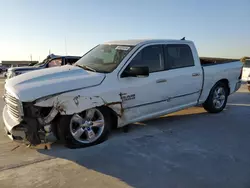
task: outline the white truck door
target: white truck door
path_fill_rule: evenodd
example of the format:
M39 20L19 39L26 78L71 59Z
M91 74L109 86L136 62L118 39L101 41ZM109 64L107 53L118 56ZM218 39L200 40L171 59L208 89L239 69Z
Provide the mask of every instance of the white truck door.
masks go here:
M200 65L195 65L195 61L190 46L187 44L168 44L164 45L165 65L166 69L167 69L165 78L168 82L162 86L161 90L166 93L166 98L168 98L168 103L165 105L172 109L179 108L189 106L196 104L199 97L202 86L202 70Z
M165 98L165 93L162 92L162 85L165 84L165 76L166 72L164 70L164 62L163 45L150 45L145 47L132 57L131 60L125 69L130 67L147 66L149 67L149 77L121 77L122 71L119 77L121 96L122 94L124 113L125 117L129 117L131 120L140 118L156 113L160 111L164 108L163 103L166 99Z

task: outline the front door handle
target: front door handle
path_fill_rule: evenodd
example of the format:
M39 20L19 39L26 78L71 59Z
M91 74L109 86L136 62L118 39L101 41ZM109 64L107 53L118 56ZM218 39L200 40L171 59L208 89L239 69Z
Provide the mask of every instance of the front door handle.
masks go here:
M200 76L200 73L193 73L192 75L193 77L198 76Z
M156 79L156 83L160 83L167 82L167 80L165 79L158 79L157 81Z

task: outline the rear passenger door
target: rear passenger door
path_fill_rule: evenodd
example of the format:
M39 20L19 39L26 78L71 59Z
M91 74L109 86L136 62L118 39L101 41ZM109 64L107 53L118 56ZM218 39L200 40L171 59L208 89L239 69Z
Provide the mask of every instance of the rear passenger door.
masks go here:
M164 85L166 93L168 100L167 106L172 108L176 108L183 107L196 104L202 87L202 71L200 66L195 65L194 59L191 48L188 44L168 44L164 46L165 68L167 70L166 73L167 84Z

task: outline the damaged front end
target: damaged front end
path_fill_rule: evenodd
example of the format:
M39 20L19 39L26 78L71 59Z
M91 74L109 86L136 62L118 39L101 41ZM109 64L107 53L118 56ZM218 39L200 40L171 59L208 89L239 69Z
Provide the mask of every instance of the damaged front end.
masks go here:
M26 131L26 137L29 142L33 145L37 145L41 143L53 142L55 139L54 133L53 131L55 130L54 127L55 126L52 121L54 120L58 113L58 110L54 107L40 107L36 106L32 103L24 103L23 107L25 116L24 114L23 122L25 123Z
M65 93L57 95L56 94L41 98L36 100L32 102L20 102L17 97L7 94L3 97L6 103L3 113L3 116L5 127L7 133L11 139L18 141L22 141L31 145L37 145L43 143L51 143L59 139L58 130L60 128L58 119L62 116L67 115L71 115L83 112L85 110L97 107L104 106L108 107L118 119L122 118L124 110L122 104L122 100L119 94L111 97L91 96L82 96L78 94L74 95Z
M40 107L36 106L32 103L21 103L17 98L12 96L9 94L4 94L4 100L6 104L3 110L3 118L5 126L5 130L8 136L13 140L23 142L27 144L33 145L37 145L41 143L52 142L56 139L53 133L52 121L56 116L58 114L58 110L53 107Z

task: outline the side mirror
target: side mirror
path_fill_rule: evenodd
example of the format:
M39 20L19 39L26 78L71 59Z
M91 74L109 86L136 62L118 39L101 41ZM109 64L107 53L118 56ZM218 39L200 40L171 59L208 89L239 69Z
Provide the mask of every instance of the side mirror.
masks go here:
M121 77L145 77L149 76L149 68L145 66L146 67L129 67L128 69L124 69L126 70L122 73Z

